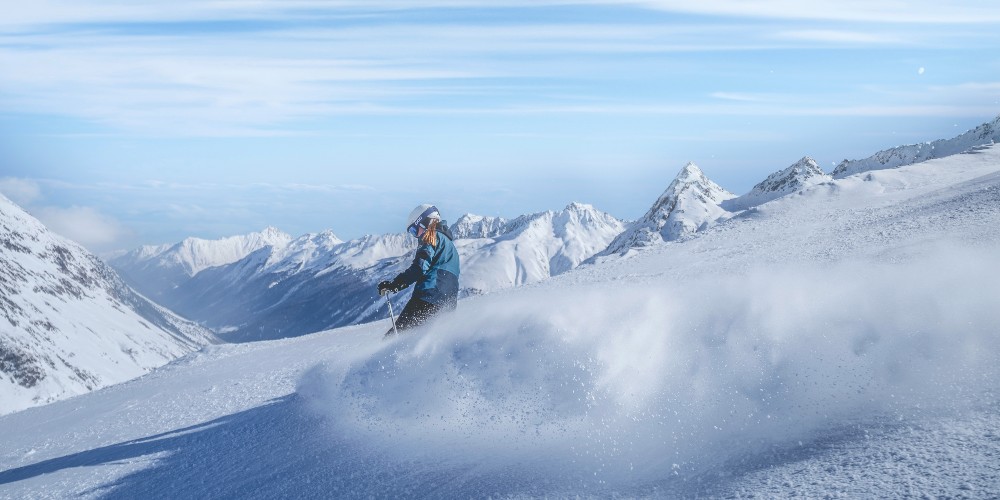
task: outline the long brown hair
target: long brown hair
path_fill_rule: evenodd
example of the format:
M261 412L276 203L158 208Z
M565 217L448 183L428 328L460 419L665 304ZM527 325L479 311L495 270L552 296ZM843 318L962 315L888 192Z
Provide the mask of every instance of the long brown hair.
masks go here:
M431 245L437 247L437 237L436 235L439 222L437 219L431 219L427 226L425 231L421 238L422 243Z

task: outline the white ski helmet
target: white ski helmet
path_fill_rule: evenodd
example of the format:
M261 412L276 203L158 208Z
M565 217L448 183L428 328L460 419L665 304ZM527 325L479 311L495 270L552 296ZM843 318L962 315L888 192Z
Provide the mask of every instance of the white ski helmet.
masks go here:
M434 205L426 204L421 204L412 210L409 215L407 221L407 225L408 231L411 226L415 227L426 219L442 220L438 210Z

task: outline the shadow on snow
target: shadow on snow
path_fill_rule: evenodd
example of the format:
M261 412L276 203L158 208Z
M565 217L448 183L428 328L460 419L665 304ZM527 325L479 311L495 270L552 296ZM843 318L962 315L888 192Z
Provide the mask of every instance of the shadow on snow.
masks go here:
M517 471L494 471L491 475L476 474L470 464L445 464L415 457L403 461L364 444L333 436L320 418L312 416L302 407L302 401L293 394L244 411L188 427L68 455L0 472L0 486L77 467L95 467L148 460L149 466L79 493L109 499L157 498L260 498L393 497L475 495L488 491L506 494L526 489Z
M321 420L304 414L296 394L270 401L264 405L185 428L72 454L1 472L0 486L72 468L134 462L150 456L151 465L82 493L107 498L237 498L322 497L352 495L384 495L387 490L377 487L387 481L397 488L400 474L376 456L358 453L356 446L350 449L325 435Z

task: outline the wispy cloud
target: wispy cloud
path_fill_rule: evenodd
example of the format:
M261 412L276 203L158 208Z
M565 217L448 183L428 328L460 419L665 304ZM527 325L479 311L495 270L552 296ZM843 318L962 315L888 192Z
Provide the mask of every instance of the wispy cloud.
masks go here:
M914 43L896 35L872 31L866 32L838 30L794 30L790 31L782 31L775 34L775 38L780 39L834 43L858 44L863 45L897 45Z
M101 251L109 249L109 245L113 246L124 234L125 230L116 219L100 212L92 207L73 206L64 208L60 207L47 206L33 209L32 213L49 229L65 237L75 241L94 251Z
M769 95L757 93L725 92L714 92L709 95L716 99L731 101L754 103L769 102L774 102L779 100L775 95Z
M703 0L696 2L681 0L635 0L631 3L649 8L675 12L684 12L708 15L748 17L779 19L802 19L836 21L854 21L878 23L971 24L994 23L1000 21L1000 11L993 3L974 0L958 0L943 4L935 0L813 0L806 2L795 0L771 0L755 1L733 0Z
M315 16L324 13L359 14L369 12L433 9L504 9L524 7L587 5L633 6L646 9L717 16L903 23L986 23L1000 21L1000 12L989 2L974 0L953 0L946 5L934 0L817 0L806 2L794 0L764 0L751 2L742 0L705 0L694 2L683 0L506 0L502 2L495 0L324 0L302 1L263 0L247 1L228 0L218 1L180 0L165 2L154 0L136 0L128 2L61 0L35 0L31 2L19 2L6 6L1 24L32 24L58 22L84 22L107 21L236 19Z
M39 199L41 195L41 189L37 182L29 179L24 179L8 177L4 178L0 178L0 192L19 205L24 206L29 204Z
M50 198L50 181L27 178L6 177L0 179L0 192L9 198L42 222L49 229L86 247L92 251L99 252L114 248L129 231L115 218L91 206L59 206L54 204Z
M0 111L63 115L131 133L173 136L274 136L311 133L317 122L335 117L422 114L525 114L548 110L564 113L601 113L647 107L704 113L731 112L710 103L641 102L639 96L624 105L608 100L598 81L611 77L648 71L648 58L668 54L770 51L815 44L870 46L919 43L920 32L874 31L840 28L788 29L748 18L892 21L923 18L889 14L896 11L924 12L932 5L920 0L906 10L886 1L801 3L792 1L750 2L710 0L696 3L653 0L621 3L600 1L491 2L472 0L364 1L221 1L133 2L42 0L11 5L0 23ZM532 21L530 7L573 4L702 14L719 17L714 20L651 23L628 17L601 22ZM440 9L525 9L519 21L489 21L480 13L471 20L446 22L437 17L392 18L392 12ZM989 20L969 1L934 18L957 23ZM538 94L541 85L553 85L552 95L576 93L594 105L580 106ZM221 21L266 20L248 30L230 30ZM364 22L317 24L316 19L358 18ZM192 29L186 22L205 22Z

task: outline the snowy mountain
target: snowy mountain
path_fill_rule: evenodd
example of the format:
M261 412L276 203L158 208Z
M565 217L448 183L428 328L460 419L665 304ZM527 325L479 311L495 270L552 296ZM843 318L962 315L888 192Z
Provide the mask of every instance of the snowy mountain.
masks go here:
M449 227L456 239L494 238L499 236L508 231L506 230L508 222L505 218L482 216L471 214L465 214Z
M346 242L327 232L303 236L288 243L265 246L236 262L204 269L175 285L154 275L145 284L137 283L136 287L156 287L148 292L179 314L213 328L226 340L243 342L294 336L387 317L386 301L376 295L375 286L381 280L390 279L409 265L417 242L406 234L369 236ZM456 245L462 261L462 295L479 294L542 280L569 270L605 247L623 228L622 222L588 205L573 203L561 211L551 211L519 217L513 220L465 215L456 223ZM402 293L392 297L397 313L410 295Z
M648 246L661 242L675 240L703 229L729 216L728 212L720 207L721 203L736 196L709 180L694 163L688 163L679 173L643 217L629 225L600 255L622 254L632 248Z
M967 151L974 148L1000 142L1000 115L992 121L985 123L954 138L937 140L932 142L895 147L881 151L870 157L859 160L844 160L832 172L833 178L841 178L858 173L867 171L894 168L937 158L942 158Z
M560 212L550 211L519 217L504 224L498 236L460 240L456 241L462 263L461 285L468 294L477 294L540 281L573 269L604 248L624 230L624 224L619 220L586 204L572 203Z
M291 237L271 226L260 232L214 240L208 240L197 238L188 238L174 245L145 246L112 259L108 262L119 271L131 285L159 303L172 308L171 295L164 292L174 288L201 271L208 268L233 263L262 248L269 246L282 246L291 241Z
M0 322L0 414L69 397L136 377L213 341L214 337L204 329L181 319L134 292L104 263L78 245L50 232L39 222L5 197L0 196L0 307L4 317Z
M754 186L747 194L722 202L721 206L728 211L733 212L744 210L810 187L832 180L830 176L824 173L815 160L809 157L803 157L802 159L785 169L771 174L763 181Z
M462 300L458 309L409 334L383 341L388 320L272 342L213 346L139 379L65 401L0 417L0 498L362 498L366 497L529 498L995 498L1000 488L1000 411L1000 145L975 152L837 180L768 202L747 217L733 217L685 238L577 269L537 283Z

